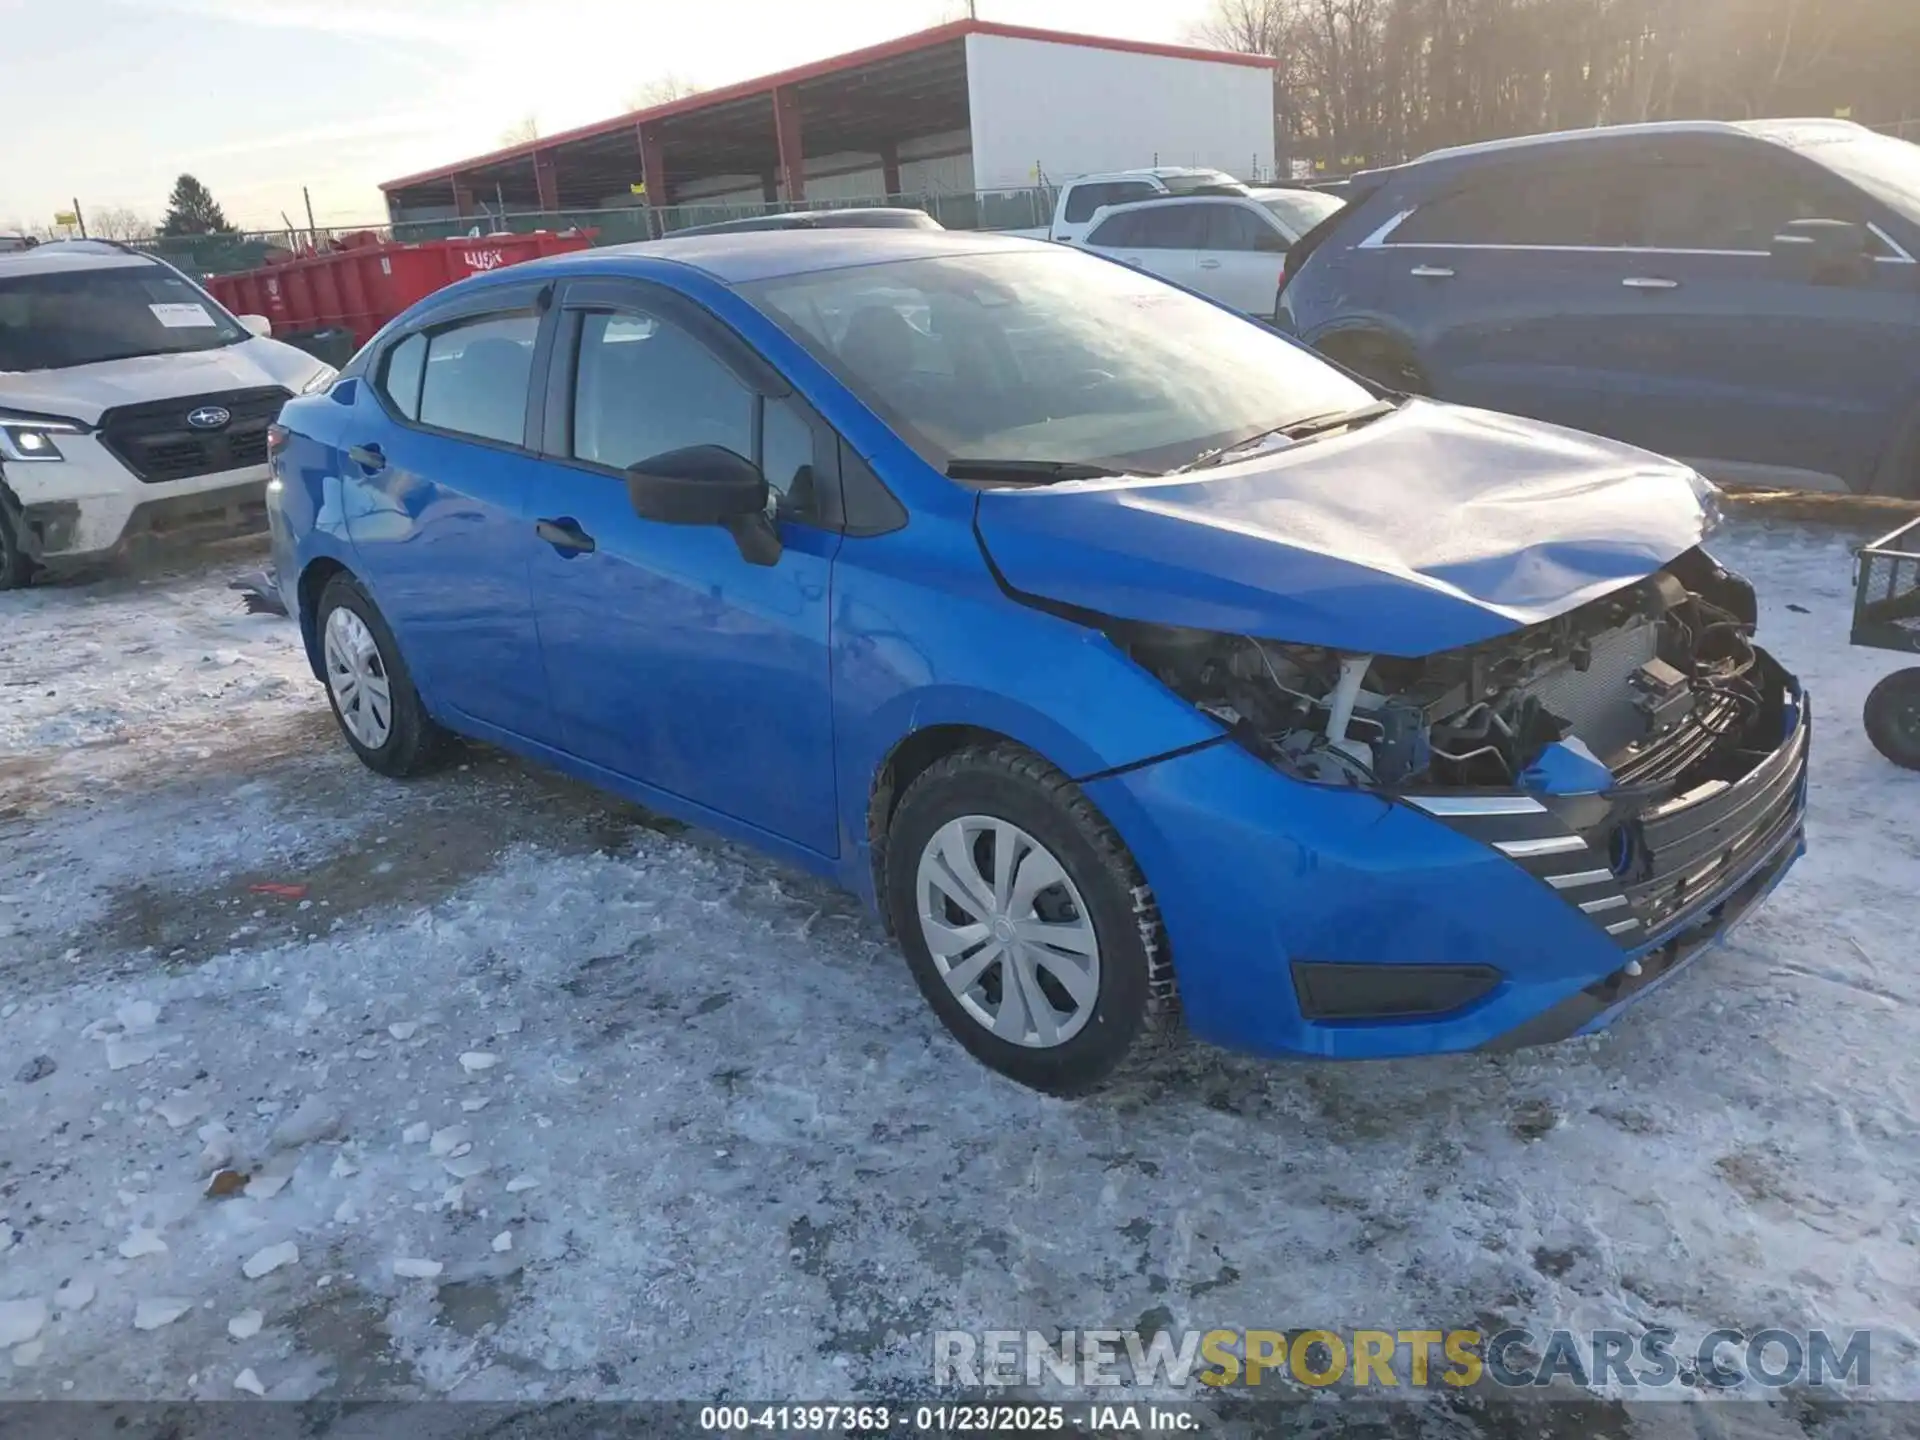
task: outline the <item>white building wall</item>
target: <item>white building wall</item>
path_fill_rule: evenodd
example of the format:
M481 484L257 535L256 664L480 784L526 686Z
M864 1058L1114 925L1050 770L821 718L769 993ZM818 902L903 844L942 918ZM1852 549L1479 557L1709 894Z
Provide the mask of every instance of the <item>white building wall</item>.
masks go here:
M1268 68L974 33L966 38L973 179L980 190L1033 185L1036 164L1051 183L1090 173L1159 165L1212 166L1246 179L1254 169L1270 176L1274 164L1273 75Z

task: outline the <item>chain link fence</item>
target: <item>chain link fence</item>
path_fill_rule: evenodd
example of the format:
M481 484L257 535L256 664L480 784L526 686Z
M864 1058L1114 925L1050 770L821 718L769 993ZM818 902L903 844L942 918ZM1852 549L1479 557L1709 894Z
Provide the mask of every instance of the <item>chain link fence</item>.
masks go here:
M688 227L797 211L877 207L919 208L950 229L1045 230L1051 222L1055 191L1042 185L1029 189L950 193L923 193L786 203L693 203L663 207L636 205L611 208L484 214L455 218L148 239L132 243L192 273L203 275L231 274L260 267L275 257L328 247L353 236L371 234L379 239L410 243L480 233L592 230L599 247L656 239Z

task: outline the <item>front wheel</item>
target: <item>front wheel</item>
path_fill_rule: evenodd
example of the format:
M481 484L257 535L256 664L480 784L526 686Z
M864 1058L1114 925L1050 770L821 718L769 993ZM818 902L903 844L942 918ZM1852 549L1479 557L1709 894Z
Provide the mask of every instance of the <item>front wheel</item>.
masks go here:
M344 737L363 762L380 774L397 778L421 773L433 767L444 753L448 736L425 711L391 631L370 598L348 575L341 574L328 581L314 615L329 699Z
M894 816L887 843L886 901L918 987L947 1028L976 1059L1025 1085L1059 1095L1082 1094L1146 1051L1145 1041L1169 1027L1174 1009L1172 973L1153 898L1118 835L1072 782L1039 758L1012 745L965 750L935 763L909 786Z
M1885 758L1905 768L1920 770L1920 668L1910 668L1886 676L1869 693L1863 708L1864 726L1870 741Z
M4 504L0 504L0 591L23 588L31 583L36 566L21 546L15 520L8 513Z

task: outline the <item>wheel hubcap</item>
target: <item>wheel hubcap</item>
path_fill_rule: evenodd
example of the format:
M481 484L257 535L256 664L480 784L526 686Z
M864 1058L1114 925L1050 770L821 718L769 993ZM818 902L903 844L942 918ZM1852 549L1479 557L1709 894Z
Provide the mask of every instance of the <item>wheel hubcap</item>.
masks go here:
M391 735L392 714L390 681L377 644L365 622L351 610L343 607L332 610L325 625L324 654L329 686L343 725L353 738L368 749L379 749Z
M1052 1048L1074 1038L1090 1018L1100 990L1100 954L1097 938L1082 897L1056 857L1021 828L991 817L972 815L950 821L930 839L919 860L916 885L920 926L938 973L968 1015L1000 1039L1031 1048Z

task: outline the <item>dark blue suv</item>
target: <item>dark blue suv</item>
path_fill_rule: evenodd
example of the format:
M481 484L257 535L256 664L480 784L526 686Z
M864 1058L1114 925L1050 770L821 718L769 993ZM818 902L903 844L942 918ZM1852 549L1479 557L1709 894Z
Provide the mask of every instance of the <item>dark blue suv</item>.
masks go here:
M1279 296L1280 323L1331 358L1394 388L1566 424L1681 458L1720 481L1911 495L1920 487L1920 147L1842 121L1670 122L1526 137L1449 150L1354 178L1349 206L1295 246Z

